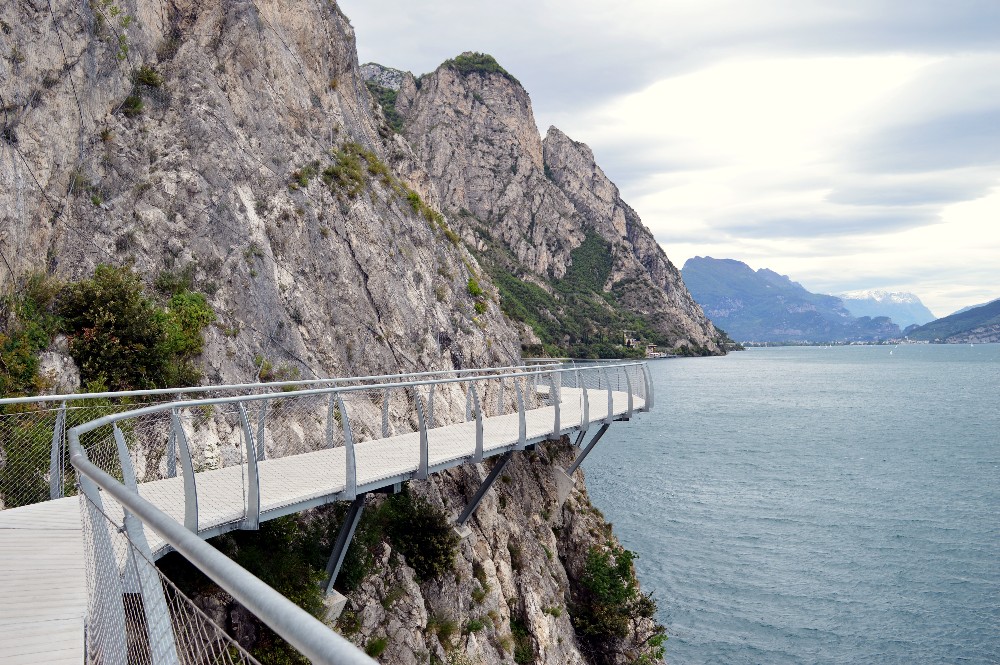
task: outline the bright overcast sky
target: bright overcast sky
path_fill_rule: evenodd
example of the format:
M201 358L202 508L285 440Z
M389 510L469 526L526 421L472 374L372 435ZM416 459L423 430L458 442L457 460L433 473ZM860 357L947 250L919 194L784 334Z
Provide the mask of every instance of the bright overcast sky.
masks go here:
M509 0L501 4L450 0L341 0L340 5L355 27L361 62L373 61L421 74L465 50L489 52L527 87L541 132L551 124L592 147L599 163L678 266L694 255L731 258L786 274L816 293L877 288L915 292L937 316L1000 297L1000 0Z

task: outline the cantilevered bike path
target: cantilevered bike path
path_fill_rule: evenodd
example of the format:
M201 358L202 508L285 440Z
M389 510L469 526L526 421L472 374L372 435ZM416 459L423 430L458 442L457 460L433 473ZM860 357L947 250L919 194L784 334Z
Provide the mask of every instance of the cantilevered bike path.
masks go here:
M545 440L573 434L580 445L589 430L595 434L569 470L570 474L611 423L652 407L652 394L646 365L633 363L582 367L530 367L346 380L317 387L301 381L273 387L282 392L249 390L218 396L174 400L107 414L69 429L66 436L83 495L0 511L0 663L97 662L196 663L213 654L231 654L235 648L224 634L205 639L213 630L157 572L151 561L176 548L201 568L200 553L183 550L184 532L204 539L233 529L255 529L263 521L337 501L351 501L351 509L330 559L330 590L368 492L391 489L401 483L449 468L501 456L457 522L462 527L511 455ZM317 648L285 614L270 607L256 612L265 623L285 625L286 639L309 656L345 658L343 639L316 632ZM269 594L259 589L243 602L248 606ZM148 644L136 655L136 642Z

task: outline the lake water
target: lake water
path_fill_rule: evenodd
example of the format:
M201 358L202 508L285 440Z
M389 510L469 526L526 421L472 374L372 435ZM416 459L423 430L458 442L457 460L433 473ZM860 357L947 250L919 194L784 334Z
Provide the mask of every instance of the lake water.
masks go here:
M674 665L702 663L1000 663L1000 345L912 346L753 349L724 357L651 361L657 402L653 412L611 429L584 464L592 499L613 523L623 544L640 555L636 565L645 591L653 591L668 635L666 660Z

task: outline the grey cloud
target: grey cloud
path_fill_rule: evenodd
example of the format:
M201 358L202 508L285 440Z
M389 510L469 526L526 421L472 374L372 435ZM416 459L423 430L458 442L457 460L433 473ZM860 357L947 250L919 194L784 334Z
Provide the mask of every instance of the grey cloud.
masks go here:
M881 53L936 53L1000 51L1000 3L977 0L842 0L834 4L826 0L772 0L759 2L755 13L720 11L709 20L675 20L669 5L622 4L612 23L590 16L575 3L542 3L514 0L500 5L442 0L420 3L419 8L402 0L341 0L341 6L356 25L358 44L363 57L421 73L464 50L489 51L533 93L536 110L543 114L570 108L584 110L616 95L633 91L668 76L686 73L731 56L846 55ZM731 7L743 10L742 0Z
M886 129L855 151L853 160L862 168L871 171L921 172L973 166L985 166L1000 165L1000 108L978 111L969 111L933 118L920 122Z
M873 235L901 231L939 222L937 211L925 208L890 208L878 211L867 207L851 207L832 211L810 211L799 214L780 213L728 218L715 221L713 227L738 237L759 239L766 238L831 238L847 235Z
M900 176L872 174L849 176L841 179L827 198L830 203L862 206L906 206L936 204L946 204L978 198L988 193L1000 177L1000 172L964 169L954 172L933 172Z

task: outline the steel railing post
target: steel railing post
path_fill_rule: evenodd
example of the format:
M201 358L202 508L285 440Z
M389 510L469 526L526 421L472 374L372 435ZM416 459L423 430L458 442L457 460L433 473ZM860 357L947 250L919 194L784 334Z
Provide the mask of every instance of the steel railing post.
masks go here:
M476 423L476 436L475 451L473 457L473 461L477 463L482 461L484 452L484 435L482 405L479 396L474 384L470 382L469 391L474 402Z
M602 374L607 385L607 414L604 422L609 424L613 422L614 408L612 384L606 368L602 367Z
M554 407L554 418L552 434L553 438L559 438L561 434L560 409L561 396L560 394L561 372L550 372L550 397Z
M419 458L418 467L415 472L414 478L420 480L428 479L429 471L429 443L423 403L418 391L414 388L413 392L415 401L418 419L419 437Z
M632 385L627 368L621 368L621 371L625 378L627 398L627 409L626 418L631 419L633 415L633 406L634 400L632 390Z
M173 479L177 474L177 450L176 431L173 425L173 421L176 414L176 408L172 411L170 432L169 430L166 454L166 476Z
M590 423L589 408L589 398L585 380L579 387L581 388L582 406L582 415L580 427L580 432L585 433L589 428Z
M348 413L340 393L336 393L337 406L341 417L341 425L343 430L346 453L345 457L346 473L345 500L353 500L357 498L357 466L353 436Z
M238 405L242 426L247 460L247 491L245 509L245 517L242 525L242 529L253 530L259 529L261 499L258 460L254 438L244 403L240 401Z
M648 412L652 409L654 403L654 393L651 376L648 367L648 363L643 363L641 367L643 374L645 388L644 403L643 408L639 411Z
M502 376L499 380L499 389L497 403L497 415L503 415L504 413L505 382Z
M171 411L171 422L172 436L176 442L179 449L184 484L185 506L185 527L194 533L198 533L198 501L196 483L196 477L191 453L179 414L176 408Z
M519 431L519 437L517 447L518 450L524 450L526 447L526 418L524 398L519 384L516 379L514 383L518 409Z
M63 401L59 409L54 426L50 456L50 500L63 497L64 473L64 449L65 433L66 401Z

